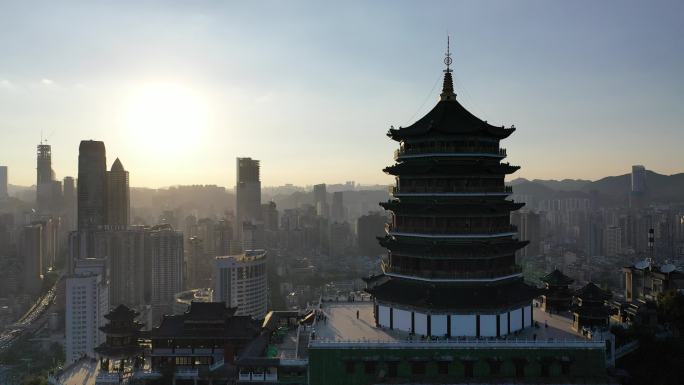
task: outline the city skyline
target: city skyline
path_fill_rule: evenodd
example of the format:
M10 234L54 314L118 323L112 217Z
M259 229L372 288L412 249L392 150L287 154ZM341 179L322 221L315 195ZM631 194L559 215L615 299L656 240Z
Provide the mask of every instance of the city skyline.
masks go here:
M491 7L491 3L432 3L428 8L409 3L352 4L331 10L313 3L280 4L267 2L259 11L236 4L196 7L190 4L149 2L142 6L129 4L9 5L0 17L0 46L7 55L0 67L0 132L14 144L2 146L11 184L28 186L35 178L34 149L43 136L51 146L56 180L77 174L77 145L84 139L102 140L128 166L131 186L151 188L183 184L236 185L232 165L236 157L250 156L262 161L264 186L299 185L355 180L363 184L391 184L391 178L380 171L391 148L384 135L390 126L407 126L428 110L438 96L438 78L447 32L451 34L456 97L466 107L493 125L515 125L519 130L508 146L519 149L506 160L524 167L519 176L531 179L597 178L628 173L634 163L666 175L681 172L682 113L677 106L684 84L678 70L684 64L682 40L671 38L683 32L677 16L683 5L672 1L650 4L606 2L546 3L527 2ZM163 28L174 22L174 30Z

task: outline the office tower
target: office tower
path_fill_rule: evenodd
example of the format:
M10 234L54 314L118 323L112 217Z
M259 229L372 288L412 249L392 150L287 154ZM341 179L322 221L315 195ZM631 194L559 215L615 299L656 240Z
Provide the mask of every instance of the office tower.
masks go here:
M327 218L329 214L329 211L327 201L327 191L326 184L318 184L313 186L314 203L314 207L316 208L317 215L322 217Z
M346 221L346 214L344 205L343 200L343 192L339 191L333 193L333 199L331 209L331 218L332 222L342 222Z
M241 231L243 222L249 222L253 223L261 219L261 194L260 171L259 161L248 158L237 158L236 203L236 231L238 235L238 239L242 239Z
M31 295L37 295L40 291L42 283L43 242L43 225L38 222L33 224L24 226L22 230L21 238L20 257L23 262L23 284L24 292Z
M106 218L106 204L107 200L106 177L106 152L104 143L100 141L81 141L79 148L78 191L77 211L78 221L78 230L84 230L96 228L105 224Z
M65 332L66 336L66 364L70 364L85 355L95 358L94 349L104 341L104 335L99 328L104 326L105 322L104 316L109 308L109 299L106 269L106 261L101 259L86 259L77 261L73 274L67 277L66 284Z
M51 212L56 209L61 197L61 185L53 179L55 176L51 166L51 146L41 142L37 147L37 171L36 194L36 202L39 212L44 213Z
M152 228L150 238L150 258L151 278L149 281L151 285L150 289L151 301L154 319L158 319L162 314L171 314L175 294L183 291L184 252L183 247L183 233L176 231L168 225L161 225Z
M196 235L189 238L189 244L186 255L187 289L198 288L204 288L211 287L211 281L213 269L213 262L216 255L209 255L205 253L202 239Z
M377 238L385 235L385 226L387 222L387 216L386 216L380 212L374 212L362 216L357 219L357 231L358 247L361 254L367 256L376 256L381 254L386 250L378 243Z
M68 231L72 231L76 230L76 220L77 216L76 211L76 188L75 181L73 177L68 176L63 179L63 193L64 215L64 228Z
M521 267L516 265L515 252L528 244L517 239L516 228L510 224L510 214L524 205L506 199L511 192L504 184L504 177L517 171L520 167L501 162L506 153L499 147L499 141L511 135L516 129L493 126L471 114L456 99L448 61L440 101L427 115L407 127L391 128L387 135L400 144L395 158L397 163L383 170L397 179L392 199L380 205L392 213L390 228L380 243L389 250L388 260L383 264L383 274L369 278L367 291L374 296L376 322L381 326L428 336L454 336L496 337L513 333L532 325L532 299L538 295L536 289L524 283Z
M123 165L117 157L107 175L107 211L106 209L107 219L106 224L112 226L127 226L130 222L129 216L130 216L129 178L129 172L125 171Z
M215 264L215 281L214 301L223 302L230 308L237 308L236 315L250 315L258 319L264 319L268 309L268 285L266 267L266 252L262 250L251 250L239 255L216 257Z
M8 167L6 166L0 166L0 199L3 199L8 197Z
M106 257L108 261L110 303L115 305L124 304L130 307L136 307L146 304L144 296L145 281L150 279L146 275L150 271L145 269L145 261L148 256L146 244L150 242L150 231L141 226L126 227L94 232L93 256L100 258Z

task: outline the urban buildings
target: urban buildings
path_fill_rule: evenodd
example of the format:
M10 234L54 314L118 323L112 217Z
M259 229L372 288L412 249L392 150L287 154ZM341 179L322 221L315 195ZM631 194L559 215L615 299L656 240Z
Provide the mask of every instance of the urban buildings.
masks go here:
M385 235L385 225L387 222L387 216L380 212L373 212L358 218L357 223L358 244L359 250L362 255L375 256L385 253L385 249L379 244L377 238Z
M152 286L146 289L146 293L149 289L153 314L155 320L164 314L171 314L173 310L174 298L176 294L182 291L184 287L183 282L184 260L183 237L182 233L174 230L168 225L160 225L151 229L150 240L150 266L151 276L149 282Z
M104 335L99 328L105 325L105 315L109 309L109 298L106 268L106 261L101 259L85 259L77 262L73 274L67 277L66 282L65 334L66 338L66 363L70 364L85 355L94 357L95 348L104 341Z
M318 215L324 218L328 218L329 213L329 209L327 201L327 190L325 184L318 184L313 186L313 190L314 204L317 214Z
M6 166L0 166L0 199L4 199L8 197L8 167Z
M24 226L22 231L21 238L20 256L23 262L23 289L25 293L32 295L38 294L41 288L42 280L43 244L43 226L38 222L33 224Z
M346 216L345 209L343 201L343 191L337 191L333 193L333 199L332 203L330 217L332 222L346 222Z
M262 250L249 250L239 255L217 257L215 263L215 281L214 300L225 303L228 307L237 308L236 315L249 315L262 320L268 311L268 284L266 268L266 252Z
M78 203L77 207L78 223L78 230L85 230L94 228L106 224L107 194L106 181L107 177L106 170L106 152L104 143L100 141L95 141L89 140L80 142L79 150L78 173Z
M261 193L260 170L259 161L248 158L236 158L236 165L236 230L239 240L242 240L242 224L245 222L255 223L261 219Z
M107 208L106 212L107 218L106 224L110 226L128 226L130 221L129 173L125 171L123 166L118 157L113 164L110 171L107 174Z

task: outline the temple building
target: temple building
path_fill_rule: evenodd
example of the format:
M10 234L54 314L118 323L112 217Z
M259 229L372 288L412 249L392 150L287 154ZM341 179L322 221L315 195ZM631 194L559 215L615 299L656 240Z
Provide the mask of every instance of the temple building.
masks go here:
M594 284L590 282L578 291L575 296L575 303L572 308L573 316L573 329L577 330L607 327L609 323L610 311L605 302L611 298L610 292L605 291Z
M567 276L557 269L554 269L552 272L541 278L541 280L544 284L544 288L543 293L540 299L542 311L543 310L549 313L561 313L569 310L572 304L573 292L569 289L569 285L573 283L573 279Z
M513 173L520 168L503 162L507 152L498 143L513 133L516 129L495 126L479 119L468 111L457 101L450 67L451 59L447 54L443 87L439 102L427 115L408 127L391 128L387 135L401 145L395 153L396 164L384 169L386 173L395 176L396 182L391 200L380 205L392 213L386 236L379 241L388 249L388 257L383 266L383 274L367 278L368 292L375 297L375 321L378 326L405 331L425 336L452 336L495 337L507 335L532 325L532 299L538 295L537 289L524 283L520 266L516 265L515 252L528 243L517 239L517 230L510 222L510 214L525 204L506 199L513 191L503 183L505 176Z

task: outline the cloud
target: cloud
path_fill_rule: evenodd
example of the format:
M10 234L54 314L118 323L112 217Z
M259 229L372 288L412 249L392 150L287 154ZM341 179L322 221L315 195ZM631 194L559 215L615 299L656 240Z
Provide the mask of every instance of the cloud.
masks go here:
M0 88L5 89L11 89L14 87L12 83L9 80L5 79L0 79Z
M46 78L43 78L41 81L42 84L49 86L54 84L54 81Z

